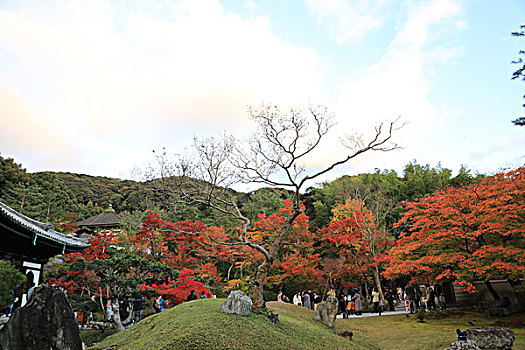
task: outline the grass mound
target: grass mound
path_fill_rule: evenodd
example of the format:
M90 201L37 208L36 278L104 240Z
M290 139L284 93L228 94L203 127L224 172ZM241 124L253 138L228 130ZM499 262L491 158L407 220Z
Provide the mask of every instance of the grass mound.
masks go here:
M147 318L125 331L112 335L89 350L112 348L121 349L262 349L342 349L348 348L357 349L368 349L375 348L364 339L350 340L333 334L333 330L320 323L313 320L314 313L304 308L290 304L276 303L269 303L269 309L279 313L280 326L272 324L266 315L252 313L249 317L221 313L217 310L225 299L205 299L181 304L165 312Z
M125 331L109 336L91 349L131 349L135 350L168 349L292 349L344 349L419 350L444 349L457 339L456 328L465 329L471 327L505 326L513 330L516 335L514 349L525 349L525 329L518 326L523 323L524 314L519 314L504 318L496 317L485 317L484 313L468 309L460 309L437 313L430 313L425 323L419 323L414 315L399 315L375 317L361 317L336 320L335 331L349 330L355 334L351 340L333 334L333 330L320 323L313 320L314 313L308 309L290 304L269 302L267 307L272 311L279 313L281 324L277 326L271 323L266 315L253 314L248 317L219 313L218 308L225 299L206 299L182 304L161 314L157 314L147 318Z

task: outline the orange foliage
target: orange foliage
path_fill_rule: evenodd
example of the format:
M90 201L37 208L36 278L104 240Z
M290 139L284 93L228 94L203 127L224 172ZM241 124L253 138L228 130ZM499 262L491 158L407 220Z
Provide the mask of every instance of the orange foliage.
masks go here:
M525 276L525 168L518 169L501 173L487 178L479 183L457 188L446 188L426 197L404 203L406 210L398 224L403 231L396 245L390 250L388 260L390 265L384 274L391 277L402 274L408 275L423 281L455 281L468 288L472 287L471 282L476 280L499 279L517 280Z
M321 276L318 266L320 262L320 255L315 253L313 246L316 239L315 235L308 230L309 225L307 215L303 213L296 218L291 233L284 245L279 259L273 262L272 267L267 277L267 282L278 285L287 279L292 279L299 278L306 282L318 282ZM267 248L273 243L286 218L293 209L293 202L288 199L283 201L284 205L278 212L268 216L264 214L259 214L257 220L248 234L249 239L258 243ZM262 261L263 257L258 251L245 249L247 262L253 268Z
M359 279L366 278L367 271L372 267L379 266L384 258L384 252L392 243L392 237L382 230L377 227L373 213L369 210L361 199L357 199L349 198L345 203L337 206L332 210L333 216L329 225L322 230L323 240L329 244L329 250L338 257L335 259L328 259L325 263L325 274L330 273L332 277L344 280L355 278Z

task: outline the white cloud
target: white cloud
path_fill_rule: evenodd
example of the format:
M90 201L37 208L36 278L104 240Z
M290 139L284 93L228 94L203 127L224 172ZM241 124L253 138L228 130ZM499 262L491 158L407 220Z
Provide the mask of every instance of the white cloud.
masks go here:
M370 32L381 28L384 24L385 19L389 14L387 5L391 5L392 1L382 0L377 1L357 0L306 0L309 11L317 18L318 22L325 26L330 34L337 44L343 44L350 40L362 39Z
M266 101L281 105L316 103L326 104L336 115L338 123L328 144L316 154L311 166L326 164L343 153L336 140L340 135L353 130L368 131L381 120L391 120L400 116L409 124L394 137L405 149L399 152L361 157L340 172L369 171L372 163L378 168L396 168L416 157L425 163L439 156L443 136L432 133L446 120L461 117L463 110L445 110L432 101L432 76L440 73L441 67L463 53L464 47L451 39L454 33L467 27L460 0L437 0L400 2L380 1L306 0L310 13L332 36L336 44L357 41L357 48L364 37L378 30L394 37L386 51L373 64L353 70L336 67L336 56L348 54L348 46L322 43L323 53L286 41L274 33L272 20L256 9L245 15L227 11L217 0L188 0L152 2L137 0L133 2L87 1L28 2L18 10L0 10L0 85L1 111L0 150L28 154L43 167L52 168L64 159L80 171L116 176L149 157L152 149L166 146L171 153L180 152L193 135L227 129L234 133L246 131L246 106ZM338 87L329 86L330 95L323 91L324 83L344 81ZM265 7L248 0L239 6ZM302 40L312 46L318 43ZM352 75L351 81L344 74Z
M342 84L336 99L333 103L333 110L338 117L337 131L340 135L356 130L364 133L365 140L373 134L374 128L382 122L394 121L399 115L405 126L394 134L394 141L402 146L404 150L380 154L376 153L368 153L360 157L344 168L342 172L371 171L371 164L377 164L373 167L387 169L398 168L422 153L423 145L431 145L437 152L441 141L432 132L436 125L448 118L449 114L432 103L429 95L430 89L429 72L437 62L443 63L455 56L459 50L448 47L446 51L443 47L430 44L436 30L453 22L461 12L461 8L454 0L435 0L408 7L405 20L384 55L375 63L364 69L360 78ZM332 143L324 146L310 164L314 166L323 164L337 157L341 158L347 151L343 148ZM427 55L433 50L440 53L438 57Z
M94 2L74 1L40 4L17 11L0 10L0 55L13 62L8 72L0 78L5 84L17 89L24 99L34 100L51 125L68 119L65 129L83 140L83 146L95 150L94 144L113 136L114 140L130 143L130 153L149 146L143 142L158 141L158 135L172 134L166 145L178 138L177 133L186 130L183 137L200 128L232 129L247 121L246 107L263 101L297 103L322 95L318 55L313 50L285 42L273 33L268 19L260 16L244 18L224 10L217 0L184 1L159 3L154 9L136 2L125 8L108 1ZM122 130L128 130L134 135L143 134L142 144L118 134ZM150 129L145 136L144 124Z
M0 83L0 150L3 156L13 156L19 154L25 155L25 160L36 166L46 166L53 167L60 166L64 161L73 164L77 163L70 151L73 146L69 141L68 137L64 132L61 124L52 121L36 106L21 97L15 90L4 84Z

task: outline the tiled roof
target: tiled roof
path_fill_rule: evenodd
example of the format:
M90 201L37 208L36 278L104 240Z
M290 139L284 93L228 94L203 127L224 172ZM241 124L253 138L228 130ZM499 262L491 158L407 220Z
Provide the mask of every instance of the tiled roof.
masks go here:
M75 237L66 235L60 232L53 230L51 224L44 223L30 218L16 211L0 201L0 215L34 233L38 236L52 241L83 249L90 245L84 240L79 239Z
M121 217L116 214L114 210L110 209L105 211L102 213L97 215L75 223L77 225L80 227L82 226L91 227L98 227L119 226L121 221Z

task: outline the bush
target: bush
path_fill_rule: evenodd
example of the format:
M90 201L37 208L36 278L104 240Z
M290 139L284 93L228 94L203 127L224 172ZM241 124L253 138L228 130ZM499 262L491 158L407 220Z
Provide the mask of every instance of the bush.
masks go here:
M0 260L0 309L8 306L14 302L13 291L17 286L25 280L25 276L8 261L4 260Z

